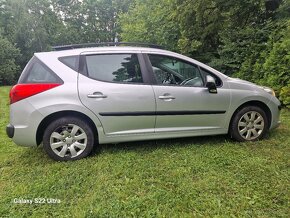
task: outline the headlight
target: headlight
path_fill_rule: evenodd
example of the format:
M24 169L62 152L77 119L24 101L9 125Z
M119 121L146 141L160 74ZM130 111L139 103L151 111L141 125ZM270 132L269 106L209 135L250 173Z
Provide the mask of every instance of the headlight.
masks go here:
M275 93L273 89L268 87L260 86L260 88L261 88L265 91L273 96L275 96Z

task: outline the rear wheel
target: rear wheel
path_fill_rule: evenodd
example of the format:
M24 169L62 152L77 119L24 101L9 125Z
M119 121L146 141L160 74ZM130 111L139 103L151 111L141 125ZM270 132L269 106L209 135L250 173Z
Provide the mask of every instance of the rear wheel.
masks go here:
M47 128L44 133L43 139L43 143L44 149L49 156L53 159L59 161L75 160L83 158L89 155L93 148L94 142L94 135L92 130L88 124L82 120L74 117L66 117L53 121Z
M230 132L232 137L238 141L254 141L263 138L268 131L269 127L269 124L267 119L266 114L262 109L256 106L246 106L240 110L234 115L230 128Z

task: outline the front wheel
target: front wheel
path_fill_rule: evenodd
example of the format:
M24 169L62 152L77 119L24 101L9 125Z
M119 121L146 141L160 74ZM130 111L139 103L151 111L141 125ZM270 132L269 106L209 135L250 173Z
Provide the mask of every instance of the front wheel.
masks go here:
M266 113L262 109L256 106L247 106L238 111L234 116L230 127L230 132L232 137L238 141L254 141L263 138L268 131L269 127L268 118L267 120Z
M74 117L65 117L54 121L50 124L49 124L44 133L43 139L43 143L44 149L49 156L53 159L59 161L75 160L83 158L89 155L93 148L94 142L94 135L92 130L88 124L82 120Z

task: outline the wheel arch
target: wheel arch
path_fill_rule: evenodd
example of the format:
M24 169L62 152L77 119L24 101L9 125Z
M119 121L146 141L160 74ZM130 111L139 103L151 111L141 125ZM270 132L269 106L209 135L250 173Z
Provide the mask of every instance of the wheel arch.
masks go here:
M66 111L61 111L53 113L47 116L42 120L37 129L36 134L36 141L37 145L40 145L41 144L44 132L47 126L53 121L60 118L65 117L71 116L79 118L86 121L90 126L91 127L95 137L95 140L98 144L98 133L97 128L95 124L90 117L80 112L68 110L64 110Z
M250 100L252 101L248 101L240 105L234 112L231 117L230 122L228 128L228 132L230 132L230 127L232 123L234 117L238 112L239 111L243 108L247 106L256 106L261 108L266 113L267 119L270 128L272 120L272 114L270 109L264 102L255 100Z

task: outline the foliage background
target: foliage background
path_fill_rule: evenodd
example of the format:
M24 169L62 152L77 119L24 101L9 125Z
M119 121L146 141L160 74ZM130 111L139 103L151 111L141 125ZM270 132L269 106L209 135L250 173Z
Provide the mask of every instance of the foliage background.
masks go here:
M132 41L156 43L162 45L167 49L179 52L210 65L228 75L252 81L259 84L269 86L275 89L276 93L285 106L290 107L290 51L290 0L154 0L88 0L84 1L74 0L67 1L63 0L0 0L0 85L10 85L15 83L21 71L34 52L50 50L52 45L56 45L76 43L113 41L117 37L123 41Z

